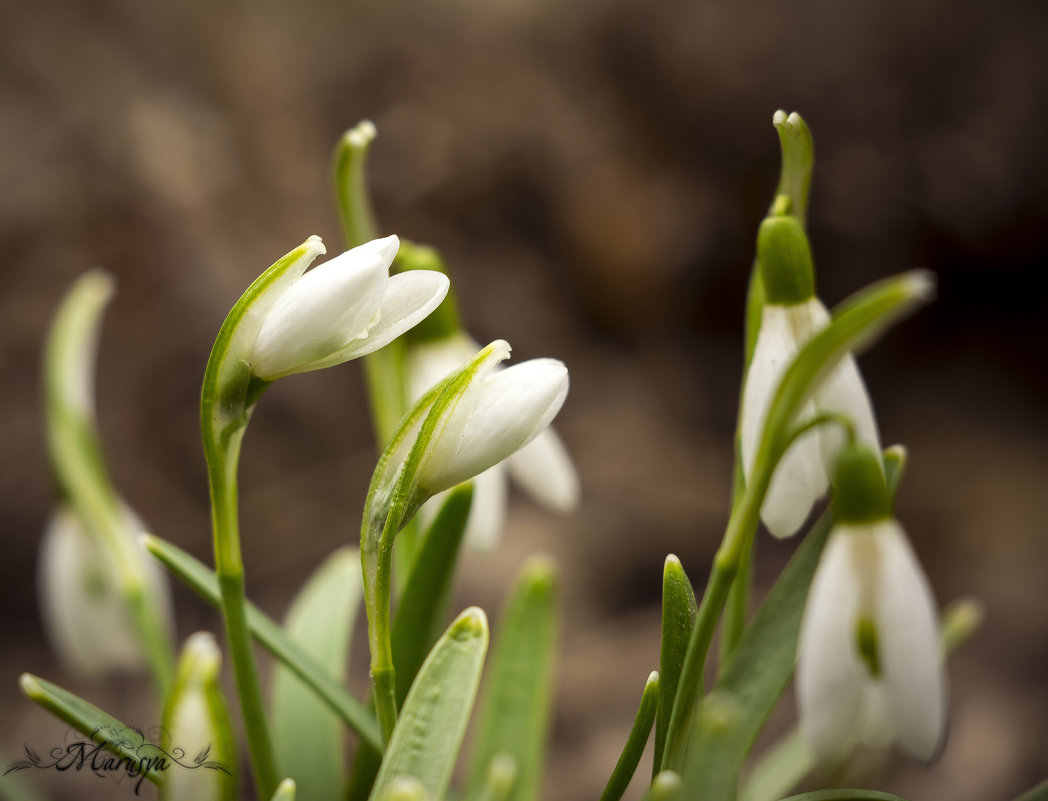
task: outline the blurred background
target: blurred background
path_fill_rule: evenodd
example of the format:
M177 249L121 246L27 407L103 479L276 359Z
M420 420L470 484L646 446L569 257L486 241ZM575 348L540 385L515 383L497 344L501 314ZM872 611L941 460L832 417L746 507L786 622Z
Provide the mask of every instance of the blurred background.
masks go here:
M888 758L873 786L915 799L1007 799L1048 775L1048 604L1046 600L1046 271L1048 267L1048 156L1043 99L1048 96L1048 5L1032 0L771 1L453 0L442 3L25 1L0 4L0 370L0 524L3 534L0 682L0 759L61 743L65 728L20 696L16 678L25 669L59 682L142 727L159 723L144 681L83 682L56 663L40 631L34 582L37 543L52 504L40 412L39 353L50 316L75 276L98 264L118 279L101 340L98 386L100 424L116 486L156 533L210 560L207 491L198 431L199 386L211 343L227 311L255 275L313 233L342 249L329 175L332 148L343 130L367 117L379 128L369 167L382 230L440 247L452 271L467 327L478 341L508 338L518 359L550 354L568 362L573 390L557 424L582 474L584 504L577 515L559 519L515 496L502 548L466 557L460 572L457 609L475 602L497 616L507 584L528 553L554 554L565 576L559 690L544 798L595 798L618 755L648 671L657 666L661 562L672 551L701 588L726 519L740 364L743 297L756 230L776 184L780 148L770 118L778 107L803 113L817 141L810 226L822 298L831 305L876 278L921 264L940 279L939 301L893 331L861 361L887 443L904 442L912 455L897 509L942 603L972 593L987 607L985 628L951 661L952 731L941 761L928 768ZM355 539L374 454L359 369L349 366L283 380L260 403L245 446L241 490L249 595L278 619L303 578L334 548ZM111 786L92 777L32 776L55 798L118 797ZM763 594L797 545L760 535L756 579ZM220 621L187 592L176 587L180 638ZM358 635L351 683L366 686L366 648ZM793 720L791 693L771 732Z

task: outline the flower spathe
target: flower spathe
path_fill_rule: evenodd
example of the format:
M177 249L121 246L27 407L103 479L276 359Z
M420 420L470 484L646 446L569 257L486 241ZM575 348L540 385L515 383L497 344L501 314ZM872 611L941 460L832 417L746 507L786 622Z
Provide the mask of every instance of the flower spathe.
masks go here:
M485 471L534 440L550 423L562 406L569 388L568 372L563 363L554 359L542 358L529 360L502 370L495 369L498 364L510 356L510 344L498 339L482 351L473 369L468 385L445 413L419 464L418 485L427 496L448 489Z
M858 742L882 748L894 740L906 754L926 762L935 758L942 746L946 728L946 694L935 603L929 584L900 525L890 517L875 522L837 525L831 533L810 589L800 631L796 688L802 731L819 761L828 765L841 760Z
M449 283L447 277L435 271L416 271L390 277L389 268L400 244L395 235L366 243L343 253L298 277L275 298L268 298L251 353L247 358L254 375L265 381L271 381L289 374L321 369L369 354L384 346L416 324L436 308L447 293ZM325 251L319 240L314 238L309 261Z
M740 424L740 445L744 476L751 475L769 407L782 376L805 343L830 323L829 313L819 299L813 296L807 300L793 304L766 303L763 308L760 328L743 390ZM783 455L773 473L761 510L761 519L772 534L780 538L792 536L804 522L815 502L827 492L834 458L845 440L839 425L826 424L807 432L795 440ZM814 392L812 398L798 415L798 424L821 413L836 413L851 420L857 441L880 453L879 433L870 400L853 355L847 354Z
M477 548L492 547L498 539L505 520L507 500L507 477L511 477L544 507L562 513L570 511L578 505L579 485L577 474L563 443L551 427L547 427L503 462L497 463L475 477L473 501L465 535L467 541ZM421 397L430 387L459 369L473 357L479 348L466 334L457 333L453 335L411 346L407 355L408 391L413 400ZM422 514L434 514L442 501L440 496L427 503Z

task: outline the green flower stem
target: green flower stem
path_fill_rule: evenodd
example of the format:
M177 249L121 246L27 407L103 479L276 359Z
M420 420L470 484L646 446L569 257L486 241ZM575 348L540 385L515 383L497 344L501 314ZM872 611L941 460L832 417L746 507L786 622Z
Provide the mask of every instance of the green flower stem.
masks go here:
M145 586L140 557L132 536L128 538L120 500L108 476L102 449L90 404L80 397L83 390L77 377L93 358L93 347L88 345L96 336L104 308L112 293L112 278L99 271L90 271L80 278L64 300L52 325L45 350L44 367L48 445L52 464L61 490L89 533L100 538L119 575L119 590L129 611L159 694L165 696L172 682L174 656L163 615Z
M403 512L394 505L386 519L380 536L363 536L361 554L365 603L368 621L369 648L371 657L370 670L376 714L382 734L383 745L388 743L397 719L396 679L392 651L392 634L390 620L390 603L393 541Z
M241 442L246 425L246 418L244 424L228 432L223 444L208 436L210 427L204 425L204 439L210 482L215 563L220 586L223 618L225 624L234 676L241 707L257 790L260 797L269 797L276 791L278 779L258 672L252 648L252 638L247 622L246 595L239 535L236 475Z

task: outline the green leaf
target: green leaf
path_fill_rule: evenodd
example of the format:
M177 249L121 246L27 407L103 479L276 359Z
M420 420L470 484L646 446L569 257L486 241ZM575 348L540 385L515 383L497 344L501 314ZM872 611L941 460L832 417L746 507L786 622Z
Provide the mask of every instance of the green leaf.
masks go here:
M831 323L807 342L787 369L770 404L755 459L754 474L766 470L769 480L771 471L788 442L789 434L798 413L813 392L849 351L858 351L873 341L886 329L932 298L935 281L929 272L916 270L883 280L867 287L835 308Z
M409 776L417 778L431 798L439 799L445 796L475 698L488 642L488 624L482 609L471 607L464 611L451 625L435 646L423 665L409 693L393 731L371 794L371 799L379 799L396 777Z
M815 757L800 730L795 728L761 755L760 760L745 781L739 796L739 801L772 801L780 798L794 787L815 768Z
M291 640L280 626L251 604L247 603L247 623L253 637L339 715L346 724L374 749L381 751L381 740L377 725L371 713L319 664ZM205 565L175 545L150 535L142 535L143 545L176 576L208 603L216 607L221 603L217 576Z
M301 797L319 801L340 799L343 787L344 740L341 718L288 668L278 665L273 675L271 716L274 746L279 773L294 778ZM285 623L285 630L290 640L311 657L338 683L344 681L353 626L361 602L361 579L359 554L355 548L343 547L334 552L307 581L292 604Z
M902 797L882 792L867 790L831 790L811 792L793 796L782 801L907 801Z
M635 773L646 746L655 718L660 696L659 687L659 672L653 671L646 681L637 713L626 743L613 771L600 797L600 801L620 801Z
M697 609L693 587L676 555L668 555L665 561L664 568L662 602L662 632L659 669L659 694L653 765L653 778L659 772L671 712Z
M542 775L553 691L553 670L558 628L558 604L559 590L555 565L549 557L530 558L522 570L501 617L477 726L468 784L472 791L485 781L485 772L496 754L502 752L513 756L517 769L517 779L510 797L516 801L534 801L538 796Z
M713 689L705 698L684 764L683 780L687 796L710 801L731 801L736 795L738 777L746 756L794 671L797 641L809 586L831 527L831 518L827 513L813 528L776 583L741 640Z
M381 764L382 758L381 753L370 747L366 743L362 743L355 756L345 796L346 801L365 801L369 797Z
M183 749L187 755L196 755L195 766L184 770L175 764L160 792L161 801L232 801L236 794L235 770L238 760L228 708L218 681L221 667L221 653L213 636L206 632L199 632L188 638L181 654L172 691L166 702L162 720L163 729L170 737L173 746Z
M442 619L446 606L444 601L449 595L457 558L471 507L473 493L472 484L464 484L452 489L425 535L415 561L419 568L411 571L397 609L392 628L391 643L397 683L397 704L402 706L411 685L427 654L440 635L443 625Z
M160 755L158 747L146 741L139 731L126 725L83 699L53 684L31 674L25 673L20 677L21 689L27 697L121 759L137 764L143 757L150 758ZM163 786L165 777L161 771L149 768L144 777L159 787Z

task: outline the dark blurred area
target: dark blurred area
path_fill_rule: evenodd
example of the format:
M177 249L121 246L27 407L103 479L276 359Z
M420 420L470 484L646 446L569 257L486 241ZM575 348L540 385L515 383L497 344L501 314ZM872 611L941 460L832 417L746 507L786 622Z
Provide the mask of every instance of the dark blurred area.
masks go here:
M544 798L596 797L618 756L648 671L657 666L661 562L673 551L700 587L726 520L741 353L743 299L755 233L776 184L780 149L770 119L777 108L802 112L816 136L811 228L821 296L831 306L870 281L918 265L936 272L939 301L893 331L861 361L887 443L904 442L912 456L898 510L942 604L971 593L986 604L985 628L951 661L952 732L942 760L929 768L891 759L877 787L915 799L1004 800L1048 775L1048 610L1044 589L1048 555L1043 496L1048 480L1046 274L1048 270L1047 5L1039 1L909 0L706 2L459 0L443 3L42 1L0 4L0 251L3 255L0 516L4 533L0 759L15 759L26 741L47 748L66 730L18 693L19 672L35 671L146 727L157 723L144 681L84 682L57 666L39 629L34 577L37 543L52 503L42 429L39 362L48 319L76 275L97 264L116 275L118 292L107 313L99 357L98 410L113 480L156 533L209 560L209 517L198 424L199 385L213 338L229 308L255 275L313 233L342 250L329 175L332 148L343 130L367 117L379 128L369 168L383 230L437 246L447 256L468 328L479 341L508 338L518 359L550 354L569 364L573 390L557 424L583 476L583 509L558 519L516 497L502 548L464 560L456 604L480 604L496 617L507 584L528 552L549 550L564 568L564 622L554 734ZM349 366L283 380L260 403L245 446L240 497L250 595L277 618L307 574L335 547L354 540L374 456L359 369ZM54 798L116 797L111 785L90 777L38 777ZM763 594L796 546L760 535L757 590ZM179 637L219 619L178 587ZM366 647L359 636L352 685L366 686ZM782 731L792 715L790 697L770 728Z

